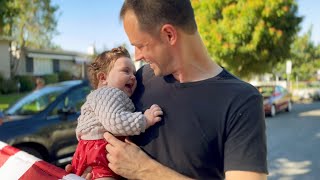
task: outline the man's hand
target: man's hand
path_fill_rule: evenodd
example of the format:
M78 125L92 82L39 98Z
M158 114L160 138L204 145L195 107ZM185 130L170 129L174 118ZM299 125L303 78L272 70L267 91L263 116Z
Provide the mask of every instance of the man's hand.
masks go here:
M92 178L92 173L91 175L92 167L88 166L90 167L87 167L81 177L86 179L87 180L91 180ZM65 168L65 171L69 173L73 173L73 168L71 164L67 164Z
M104 137L108 143L106 146L107 154L107 158L109 162L109 168L117 174L126 178L131 179L142 179L143 173L147 173L149 169L153 167L149 163L153 160L143 152L138 146L126 139L125 142L121 141L110 134L111 133L105 132Z

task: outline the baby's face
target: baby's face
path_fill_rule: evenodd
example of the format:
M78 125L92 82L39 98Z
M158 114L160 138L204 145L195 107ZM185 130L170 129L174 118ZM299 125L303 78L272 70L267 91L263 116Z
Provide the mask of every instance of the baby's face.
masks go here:
M114 87L119 89L123 91L130 97L133 93L136 87L137 82L135 76L136 70L132 60L126 57L121 57L115 61L113 68L110 71L107 78L108 83L107 86L110 87Z

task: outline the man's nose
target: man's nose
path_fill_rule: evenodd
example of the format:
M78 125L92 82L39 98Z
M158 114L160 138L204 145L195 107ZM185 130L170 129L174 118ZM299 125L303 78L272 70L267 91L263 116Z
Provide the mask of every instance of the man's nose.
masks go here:
M141 52L138 48L135 47L135 61L139 61L143 60L143 56Z

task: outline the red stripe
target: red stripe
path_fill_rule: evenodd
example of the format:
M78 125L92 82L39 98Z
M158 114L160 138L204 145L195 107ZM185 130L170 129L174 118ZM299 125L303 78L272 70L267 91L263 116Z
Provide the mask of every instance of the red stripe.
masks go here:
M4 148L0 149L0 167L7 161L9 157L20 151L20 150L15 148L11 146L5 146Z
M38 161L36 162L18 179L21 180L40 179L43 180L53 180L62 179L63 176L67 175L66 171L60 168L48 163L44 161Z

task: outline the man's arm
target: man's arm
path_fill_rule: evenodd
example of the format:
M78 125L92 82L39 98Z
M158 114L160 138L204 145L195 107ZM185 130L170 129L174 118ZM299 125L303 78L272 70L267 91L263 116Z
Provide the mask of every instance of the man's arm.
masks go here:
M142 179L153 180L161 180L161 179L165 180L170 179L182 180L191 179L181 174L180 174L169 168L164 166L151 158L137 146L133 143L127 140L124 142L120 141L109 133L105 133L104 136L108 143L106 147L107 151L108 151L107 158L109 161L109 168L117 174L129 179L139 179L144 180Z
M225 180L236 180L240 179L251 180L267 180L267 175L263 173L252 172L246 171L227 171L225 174Z

